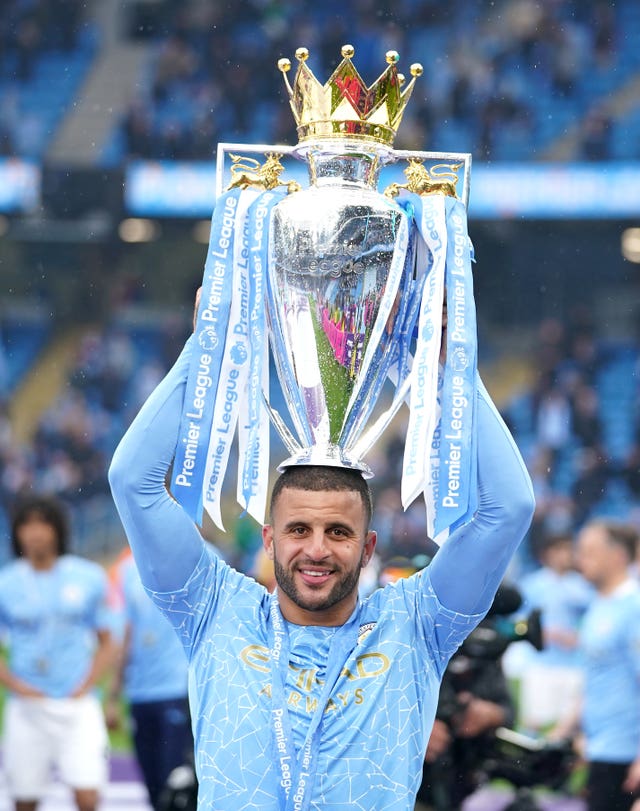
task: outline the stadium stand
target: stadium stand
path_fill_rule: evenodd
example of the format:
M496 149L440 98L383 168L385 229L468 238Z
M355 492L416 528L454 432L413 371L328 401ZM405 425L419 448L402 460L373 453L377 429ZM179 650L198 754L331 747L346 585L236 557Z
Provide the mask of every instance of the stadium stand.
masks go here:
M0 138L2 154L34 159L41 159L67 110L71 107L91 66L98 44L98 33L83 17L83 4L78 0L42 0L38 3L12 2L3 4L2 22L0 28L0 104L2 127Z
M355 45L359 69L370 82L381 70L379 55L392 46L407 60L426 63L427 102L409 109L396 145L415 149L428 141L435 150L473 151L479 159L505 160L630 158L636 156L640 139L638 116L640 53L640 13L634 0L623 0L614 7L605 2L534 3L527 0L492 3L478 1L449 3L445 14L435 3L396 2L392 8L362 0L347 7L331 1L306 8L290 1L266 5L244 1L223 12L217 7L197 2L159 4L156 18L146 30L150 56L125 118L104 151L103 160L108 164L130 157L177 159L208 159L216 142L291 142L293 134L280 89L263 68L302 43L310 49L310 63L317 75L327 75L337 62L341 43L348 41Z

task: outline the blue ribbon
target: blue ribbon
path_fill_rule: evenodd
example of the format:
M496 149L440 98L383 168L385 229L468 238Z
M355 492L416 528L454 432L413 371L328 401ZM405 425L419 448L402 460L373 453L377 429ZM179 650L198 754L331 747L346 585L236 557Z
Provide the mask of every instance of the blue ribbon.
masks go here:
M184 403L172 475L171 490L174 496L193 520L199 524L202 519L202 489L217 386L222 362L233 292L234 246L239 189L233 189L218 197L213 213L209 246L204 271L200 304L195 329L196 347L188 374Z
M279 787L280 808L284 811L307 811L311 802L311 796L316 774L316 760L320 746L321 726L327 703L343 669L349 653L356 647L359 629L359 603L348 621L343 626L337 626L329 650L326 676L320 698L307 730L305 739L299 753L295 749L292 728L286 701L285 688L289 664L289 642L287 628L280 611L276 595L272 595L269 614L268 637L272 681L271 696L272 743L276 767L280 774Z
M447 355L444 373L439 456L439 495L436 513L435 527L436 535L469 519L477 507L475 421L476 376L477 368L477 335L470 248L465 207L458 199L446 198L447 246L446 271L447 306Z
M250 366L247 391L250 429L242 467L242 491L245 509L247 507L254 490L258 473L258 458L260 450L260 410L262 406L262 385L263 363L265 356L264 346L266 326L265 317L266 276L269 258L269 234L272 209L285 195L286 190L264 192L250 207L248 212L250 273L249 300Z

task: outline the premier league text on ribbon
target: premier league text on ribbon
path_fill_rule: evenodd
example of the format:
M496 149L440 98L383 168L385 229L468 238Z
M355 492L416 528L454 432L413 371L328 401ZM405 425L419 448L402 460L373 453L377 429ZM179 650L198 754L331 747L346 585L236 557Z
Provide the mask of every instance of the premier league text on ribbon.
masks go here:
M249 425L250 431L248 451L242 471L242 489L246 507L254 492L260 478L259 460L260 430L259 409L261 401L260 391L263 356L264 326L264 295L263 291L266 256L265 243L265 224L269 222L270 207L269 202L275 199L275 195L266 193L257 200L251 216L252 231L251 240L250 257L252 264L252 281L250 307L251 362L249 376Z
M190 420L188 425L186 437L181 438L185 445L185 450L180 472L175 476L175 484L179 486L190 487L192 483L191 479L196 462L199 441L202 428L201 422L207 391L213 383L210 373L212 358L209 353L202 353L200 357L194 396L190 410L185 414Z
M216 348L219 342L217 325L223 312L225 278L229 251L232 246L235 223L235 214L238 201L236 196L228 195L225 199L219 236L216 245L210 247L210 284L205 299L201 304L198 320L209 332L212 349ZM174 478L174 485L178 487L191 487L194 470L198 462L199 451L202 446L201 438L208 393L214 382L211 373L214 357L210 349L200 353L192 399L188 404L185 416L188 421L183 424L183 433L179 441L185 445L183 459Z
M466 392L467 387L464 377L460 374L453 374L451 381L451 395L449 412L442 415L443 427L443 440L448 447L445 463L447 468L446 479L446 494L443 494L442 503L444 507L458 508L461 483L461 467L463 452L463 436L464 420L470 405ZM467 319L467 308L465 278L465 254L468 244L468 239L462 217L454 212L452 216L454 243L454 263L450 269L453 287L448 298L448 323L449 343L453 350L454 369L456 361L457 345L464 349L469 339ZM461 359L464 364L467 352ZM452 299L453 308L449 307Z
M236 407L242 392L241 370L237 367L232 365L219 379L224 382L224 390L222 398L223 408L218 420L214 420L215 437L210 440L209 448L211 459L211 469L206 483L207 499L215 499L215 489L224 473L225 466L224 461L228 445L232 439L235 426L234 422L237 411ZM248 249L244 243L236 260L235 284L237 285L239 296L239 318L230 329L231 340L245 339L248 334L249 293L247 276L242 271L248 267ZM240 343L237 350L241 352L242 344Z

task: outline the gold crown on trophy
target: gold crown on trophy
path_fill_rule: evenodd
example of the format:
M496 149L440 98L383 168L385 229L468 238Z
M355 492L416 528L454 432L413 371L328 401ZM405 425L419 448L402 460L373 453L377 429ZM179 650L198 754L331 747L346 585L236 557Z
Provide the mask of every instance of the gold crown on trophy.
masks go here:
M423 73L423 66L416 62L410 66L412 79L403 91L404 76L397 71L398 54L395 50L386 52L387 68L371 86L367 87L352 62L354 48L350 45L344 45L341 50L343 60L323 86L306 64L309 54L307 48L298 48L295 55L299 63L292 88L286 75L292 66L290 60L285 58L278 61L278 67L283 74L288 91L300 141L319 138L364 138L391 145L412 92L416 78Z

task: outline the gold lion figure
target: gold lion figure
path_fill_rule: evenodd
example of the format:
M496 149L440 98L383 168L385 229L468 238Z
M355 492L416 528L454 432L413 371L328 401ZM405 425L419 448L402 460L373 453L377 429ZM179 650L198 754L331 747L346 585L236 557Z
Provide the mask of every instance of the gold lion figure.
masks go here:
M396 197L403 188L419 195L425 195L438 193L457 198L456 187L458 179L457 171L462 165L461 163L455 164L436 164L430 170L425 167L421 159L411 158L404 172L408 182L404 184L392 183L384 189L384 194L389 197Z
M231 174L231 181L226 190L237 188L245 189L253 187L265 190L271 190L279 186L286 186L289 192L299 191L301 187L296 181L285 182L280 180L280 176L284 169L280 161L282 155L275 153L267 153L266 161L262 164L256 159L230 153L232 164L230 168Z

